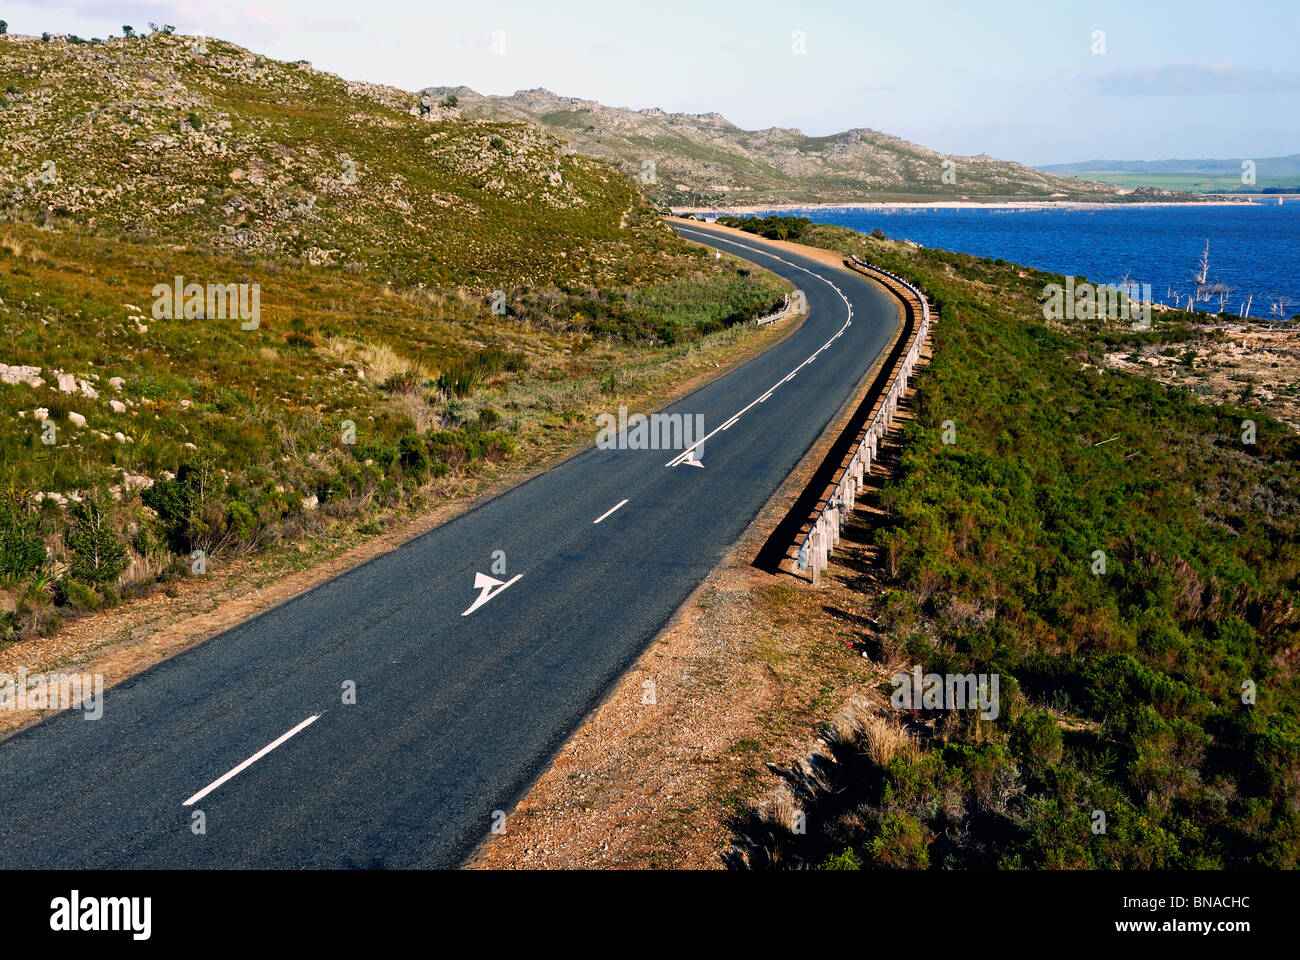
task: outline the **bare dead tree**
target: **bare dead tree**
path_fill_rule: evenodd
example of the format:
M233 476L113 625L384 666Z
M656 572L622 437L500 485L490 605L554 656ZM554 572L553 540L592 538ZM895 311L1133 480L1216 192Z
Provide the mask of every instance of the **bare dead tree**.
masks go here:
M1198 288L1202 288L1206 285L1210 266L1209 259L1209 251L1210 243L1208 237L1204 249L1199 262L1199 267L1195 275L1196 284Z

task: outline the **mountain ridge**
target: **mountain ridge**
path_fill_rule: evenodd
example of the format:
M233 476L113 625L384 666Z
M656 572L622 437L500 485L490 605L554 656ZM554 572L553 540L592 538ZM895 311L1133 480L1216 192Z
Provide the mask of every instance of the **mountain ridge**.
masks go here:
M947 198L1121 200L1127 193L1114 186L1070 180L983 153L973 156L949 155L869 127L857 127L824 136L810 136L798 128L774 127L746 131L718 113L674 113L655 106L637 109L608 106L592 99L562 96L540 86L505 96L483 95L464 85L426 88L420 93L449 102L465 117L484 120L526 120L569 142L577 151L605 159L639 182L649 198L664 206L723 204L742 196L746 204Z

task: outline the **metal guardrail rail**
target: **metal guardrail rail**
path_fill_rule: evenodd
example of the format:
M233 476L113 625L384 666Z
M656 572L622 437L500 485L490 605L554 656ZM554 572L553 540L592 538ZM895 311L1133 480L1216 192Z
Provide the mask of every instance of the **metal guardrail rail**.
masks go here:
M790 312L791 300L789 294L785 294L782 306L775 312L767 316L758 318L755 322L759 325L763 325L775 322L783 318Z
M849 512L853 509L856 496L864 487L864 479L878 455L878 446L890 427L928 334L931 321L930 307L923 293L907 280L860 260L856 256L851 258L851 265L865 274L886 280L885 286L903 301L912 323L906 348L888 371L886 385L853 444L844 457L809 519L802 527L787 555L792 558L795 573L808 575L814 584L819 583L821 571L827 566L830 552L838 540Z

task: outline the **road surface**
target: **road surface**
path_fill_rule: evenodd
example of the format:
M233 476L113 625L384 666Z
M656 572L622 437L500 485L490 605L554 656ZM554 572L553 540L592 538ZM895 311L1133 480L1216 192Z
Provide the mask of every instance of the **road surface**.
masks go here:
M451 867L460 864L514 805L588 711L598 703L753 519L821 433L898 328L896 304L882 289L856 274L701 227L674 224L685 237L734 253L788 278L806 294L810 315L793 336L661 412L702 415L707 437L699 450L604 450L593 447L424 535L105 691L103 718L87 722L80 711L65 711L0 743L0 868L370 868ZM493 573L493 551L505 552L505 573ZM356 703L343 703L351 684Z

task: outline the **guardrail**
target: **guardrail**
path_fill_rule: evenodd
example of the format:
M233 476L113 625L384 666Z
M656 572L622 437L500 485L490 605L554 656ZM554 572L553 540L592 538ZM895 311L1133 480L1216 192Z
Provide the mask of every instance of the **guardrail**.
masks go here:
M867 263L854 254L850 258L854 265L860 268L888 278L900 284L912 293L921 304L923 322L928 326L930 318L930 311L928 302L920 290L913 284L901 277ZM920 340L924 341L924 335Z
M794 572L808 575L814 584L819 583L821 571L827 566L830 552L839 538L848 514L853 508L856 496L864 487L864 479L878 455L878 445L889 429L929 331L931 316L929 304L922 292L907 280L860 260L856 256L851 258L852 265L865 274L887 280L886 285L903 301L908 314L907 344L889 371L885 387L853 444L832 477L823 496L791 547Z
M755 322L759 325L769 324L777 321L788 315L790 308L790 297L787 293L784 298L782 307L772 314L765 317L758 318Z

